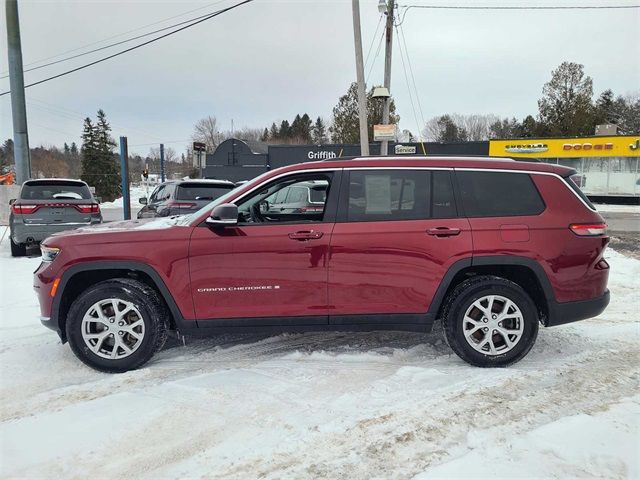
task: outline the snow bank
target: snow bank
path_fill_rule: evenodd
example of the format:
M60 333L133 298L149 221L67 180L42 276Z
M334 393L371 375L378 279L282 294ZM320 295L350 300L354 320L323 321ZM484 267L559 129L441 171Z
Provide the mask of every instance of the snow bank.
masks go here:
M150 196L156 186L150 186L148 190L148 196L147 191L144 186L132 186L130 189L130 205L134 206L138 206L139 198ZM101 209L106 209L123 208L123 198L119 197L112 202L105 202L100 204Z
M431 335L401 332L288 334L271 337L257 334L221 335L205 339L188 339L186 348L174 340L145 368L120 375L101 374L84 366L38 321L39 309L31 285L38 258L10 258L6 235L0 248L0 477L93 478L364 478L570 478L575 477L638 478L640 339L639 316L640 262L610 250L612 304L598 319L542 330L532 351L523 361L507 369L479 369L468 366L451 353L438 329Z

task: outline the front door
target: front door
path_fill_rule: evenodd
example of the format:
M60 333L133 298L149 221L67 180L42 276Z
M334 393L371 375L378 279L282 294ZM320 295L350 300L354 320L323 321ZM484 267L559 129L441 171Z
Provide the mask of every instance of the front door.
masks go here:
M269 325L269 317L290 317L290 324L327 323L327 255L335 216L340 172L327 171L310 174L290 174L268 183L238 201L239 225L222 229L203 226L195 229L191 238L190 251L191 286L197 320L212 320L210 325L216 325L216 319L256 319L253 324ZM308 188L314 185L325 185L329 192L323 210L313 211L303 210L273 213L269 206L274 204L280 190L298 186Z
M457 217L450 171L444 170L397 169L378 169L364 170L354 169L349 171L345 170L338 217L332 236L329 266L329 304L337 318L341 316L364 315L360 320L368 322L376 321L366 315L381 314L422 314L427 312L434 294L447 270L456 261L472 254L472 237L468 219ZM358 322L358 318L349 318L344 323ZM388 318L383 316L378 321L386 322Z

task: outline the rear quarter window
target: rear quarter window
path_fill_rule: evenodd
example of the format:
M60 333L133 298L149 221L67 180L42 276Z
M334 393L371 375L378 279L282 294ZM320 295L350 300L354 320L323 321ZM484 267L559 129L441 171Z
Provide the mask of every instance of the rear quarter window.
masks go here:
M529 174L524 173L468 171L457 171L456 173L465 212L468 217L490 217L539 215L545 208L544 203Z
M88 187L83 184L75 182L45 182L26 183L23 187L21 193L21 199L34 200L88 200L93 198Z

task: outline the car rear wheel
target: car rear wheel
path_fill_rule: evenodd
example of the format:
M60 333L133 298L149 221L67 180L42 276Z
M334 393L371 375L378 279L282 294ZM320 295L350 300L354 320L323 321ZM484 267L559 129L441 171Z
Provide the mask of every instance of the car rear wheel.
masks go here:
M517 284L503 278L492 276L478 276L463 282L455 288L447 300L443 314L443 326L447 341L457 355L470 364L481 367L500 367L509 365L522 359L532 348L537 337L539 320L535 305L527 293Z
M113 279L98 283L81 293L71 306L67 318L66 331L72 351L83 362L96 370L115 373L136 369L145 364L165 344L169 322L168 312L157 292L145 283L131 279Z
M11 254L14 257L25 256L26 254L26 245L24 244L17 244L12 240L14 239L10 238Z

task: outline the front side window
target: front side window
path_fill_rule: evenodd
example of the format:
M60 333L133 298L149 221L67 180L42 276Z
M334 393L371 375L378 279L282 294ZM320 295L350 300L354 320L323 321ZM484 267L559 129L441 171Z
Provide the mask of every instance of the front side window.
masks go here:
M456 175L459 185L466 215L472 217L522 216L539 214L546 208L529 174L523 173L494 172L490 171L457 171Z
M453 195L450 173L446 171L412 170L355 170L350 172L347 220L351 222L368 221L417 220L436 218L448 218L457 216Z
M316 174L296 175L284 178L265 186L247 198L240 201L238 205L239 217L239 224L264 224L290 222L322 222L325 216L326 200L331 185L332 173L321 172ZM317 201L311 202L311 191L322 192L314 194Z

